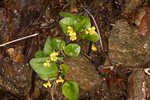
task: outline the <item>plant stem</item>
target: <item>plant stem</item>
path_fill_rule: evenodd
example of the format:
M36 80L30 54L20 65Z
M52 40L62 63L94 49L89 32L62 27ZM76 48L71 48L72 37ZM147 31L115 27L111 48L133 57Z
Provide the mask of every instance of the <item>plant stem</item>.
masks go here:
M55 100L53 93L53 89L52 88L54 87L50 88L50 95L52 100Z

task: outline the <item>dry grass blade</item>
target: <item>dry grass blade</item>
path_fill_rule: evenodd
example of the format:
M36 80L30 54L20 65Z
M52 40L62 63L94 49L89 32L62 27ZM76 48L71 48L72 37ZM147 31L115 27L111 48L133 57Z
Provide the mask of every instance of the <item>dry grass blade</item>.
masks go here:
M150 68L145 68L144 70L147 75L150 75Z
M12 43L16 42L27 39L33 37L37 36L38 35L40 34L38 33L34 33L36 34L29 35L15 40L10 41L0 45L0 47L2 47Z

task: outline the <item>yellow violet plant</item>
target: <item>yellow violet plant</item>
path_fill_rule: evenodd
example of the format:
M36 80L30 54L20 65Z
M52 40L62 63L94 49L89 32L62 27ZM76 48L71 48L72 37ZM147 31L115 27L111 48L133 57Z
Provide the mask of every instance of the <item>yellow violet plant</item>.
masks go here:
M59 23L62 29L66 36L70 38L71 43L67 44L66 43L65 41L57 37L54 38L48 37L45 42L43 50L40 50L35 53L35 57L30 60L30 64L32 68L42 80L47 81L43 83L43 87L48 88L53 88L53 85L54 83L63 85L62 86L62 92L65 97L70 100L78 100L79 93L79 89L77 84L75 81L71 80L72 81L67 81L64 79L63 78L69 69L69 66L64 63L64 57L68 57L66 56L72 57L76 57L79 55L80 51L80 46L77 44L75 42L80 39L87 40L91 42L98 42L99 38L96 31L95 32L95 27L91 25L89 17L85 16L78 16L80 15L75 16L69 13L61 12L60 15L65 18L62 18L59 22ZM97 49L95 45L93 44L91 49L94 51L97 51Z

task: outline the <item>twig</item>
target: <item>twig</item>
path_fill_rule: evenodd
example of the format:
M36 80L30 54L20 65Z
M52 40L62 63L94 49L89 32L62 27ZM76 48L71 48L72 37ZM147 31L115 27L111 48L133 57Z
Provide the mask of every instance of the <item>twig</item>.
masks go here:
M33 37L37 36L38 35L40 34L38 33L34 33L36 34L29 35L15 40L10 41L0 45L0 47L2 47L12 43L16 42L27 39Z
M104 49L102 41L102 36L101 38L102 35L99 29L95 19L93 16L87 9L83 8L89 15L92 19L95 25L97 31L100 39L100 43L102 51L104 52Z

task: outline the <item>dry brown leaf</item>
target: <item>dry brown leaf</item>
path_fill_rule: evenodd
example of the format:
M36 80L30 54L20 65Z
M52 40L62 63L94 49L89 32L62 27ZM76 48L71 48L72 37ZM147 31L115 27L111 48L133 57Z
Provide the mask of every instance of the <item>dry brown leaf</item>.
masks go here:
M32 93L32 98L35 99L39 97L40 96L40 92L39 88L35 87L34 90L33 95Z
M120 84L124 79L118 76L113 72L112 71L109 75L109 76L107 80L108 80L109 86L115 86L120 85Z
M71 0L70 3L70 12L73 13L77 13L78 11L76 4L76 0Z
M9 48L7 51L8 55L9 55L13 62L17 63L21 63L23 60L22 48L23 49L20 45L20 47L13 48Z

